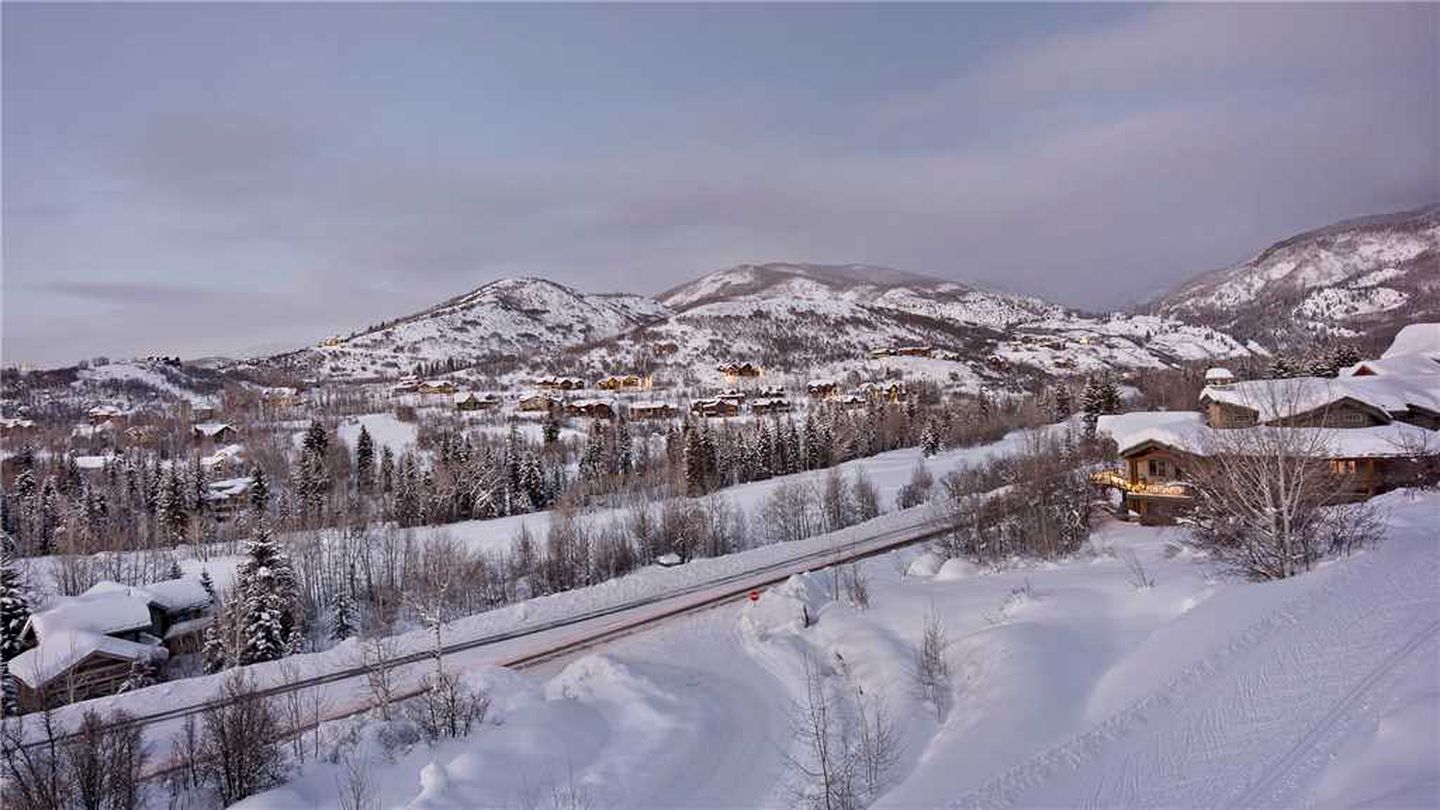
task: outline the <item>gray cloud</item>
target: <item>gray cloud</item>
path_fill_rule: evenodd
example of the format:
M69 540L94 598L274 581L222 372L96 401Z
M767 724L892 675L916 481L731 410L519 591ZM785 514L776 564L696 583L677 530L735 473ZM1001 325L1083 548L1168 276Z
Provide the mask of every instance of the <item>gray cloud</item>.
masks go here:
M784 259L885 264L1097 308L1130 302L1299 230L1346 216L1413 206L1438 199L1436 41L1437 7L1182 7L1149 9L1039 37L1022 37L957 72L933 71L928 82L890 80L884 90L850 98L838 90L796 114L839 119L845 126L816 131L814 118L786 117L763 83L737 77L734 86L657 113L644 87L629 86L613 113L655 122L663 138L616 137L584 117L564 119L549 104L537 118L512 107L464 108L423 120L316 98L310 106L276 88L276 103L259 103L255 94L158 97L147 115L117 115L102 135L59 153L54 165L31 160L5 179L5 358L59 360L131 346L187 355L280 340L306 341L425 305L506 273L537 273L592 290L654 292L702 272L739 261ZM529 126L545 144L528 148L507 133ZM365 79L347 90L363 100L371 89ZM186 310L165 318L134 317L168 308Z

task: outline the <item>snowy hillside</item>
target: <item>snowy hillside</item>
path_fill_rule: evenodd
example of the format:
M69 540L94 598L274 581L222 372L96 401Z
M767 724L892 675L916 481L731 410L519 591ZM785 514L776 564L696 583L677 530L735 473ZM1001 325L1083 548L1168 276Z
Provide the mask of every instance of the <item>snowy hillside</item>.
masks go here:
M1110 369L1162 367L1176 362L1242 356L1253 350L1215 329L1152 315L1088 316L1039 299L975 289L961 284L886 268L861 265L746 264L708 274L657 297L587 294L549 281L528 278L500 280L426 310L266 361L304 375L333 380L396 378L413 372L422 364L441 364L437 371L468 368L483 376L504 376L519 383L550 372L595 377L622 372L658 373L673 380L719 381L718 363L750 361L774 372L803 375L920 376L966 388L1027 386L1052 375ZM872 350L924 345L935 350L930 357L872 357Z
M1016 383L1016 364L1027 366L1031 375L1075 373L1102 368L1159 367L1178 361L1245 355L1249 349L1215 330L1152 316L1088 317L1038 299L980 290L956 283L884 268L855 265L766 264L741 266L715 272L663 294L660 299L675 315L592 347L575 358L578 370L602 371L620 367L693 371L701 380L717 376L716 363L750 361L778 371L839 376L854 370L863 376L897 372L946 380L968 387ZM937 350L931 358L903 357L870 358L871 350L924 345Z
M318 346L273 358L307 373L331 379L394 377L409 373L417 363L453 360L466 365L486 359L519 355L543 349L562 349L611 336L670 314L662 304L644 296L587 294L554 282L531 278L508 278L492 282L430 308Z
M1201 276L1155 303L1157 313L1212 325L1244 338L1253 338L1269 344L1306 332L1347 337L1368 334L1387 337L1404 323L1434 319L1440 312L1440 206L1415 211L1343 222L1279 242L1245 263Z
M816 687L838 713L850 695L866 695L893 723L892 755L877 772L877 807L1068 807L1084 802L1101 807L1434 806L1437 762L1437 599L1433 583L1440 555L1426 530L1437 496L1399 492L1385 497L1386 541L1289 581L1258 584L1217 576L1212 562L1185 544L1181 530L1107 522L1081 554L1053 563L985 568L912 548L861 563L869 589L868 607L838 595L827 572L797 576L749 600L684 617L552 664L516 671L469 660L464 676L494 699L486 723L469 737L432 746L385 744L401 724L355 717L326 724L322 737L331 756L313 759L288 784L242 803L249 810L344 806L345 762L360 763L378 806L424 808L493 807L795 807L796 772L786 761L808 762L795 719ZM916 693L912 660L927 615L941 620L953 664L943 713ZM632 576L631 588L653 587L687 567Z

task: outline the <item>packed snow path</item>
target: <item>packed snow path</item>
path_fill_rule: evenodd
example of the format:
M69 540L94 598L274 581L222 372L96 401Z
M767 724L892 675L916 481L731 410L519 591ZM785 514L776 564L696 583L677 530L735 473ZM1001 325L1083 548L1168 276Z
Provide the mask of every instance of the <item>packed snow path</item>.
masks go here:
M1409 537L1311 575L1326 579L1315 589L1303 588L1305 577L1295 582L1302 591L1187 667L1160 688L1063 743L1035 755L954 802L955 807L1050 806L1294 806L1346 736L1347 729L1406 668L1440 654L1440 542L1427 516L1412 509L1406 518L1392 519L1392 528L1408 528ZM1284 588L1292 583L1273 583L1265 587Z

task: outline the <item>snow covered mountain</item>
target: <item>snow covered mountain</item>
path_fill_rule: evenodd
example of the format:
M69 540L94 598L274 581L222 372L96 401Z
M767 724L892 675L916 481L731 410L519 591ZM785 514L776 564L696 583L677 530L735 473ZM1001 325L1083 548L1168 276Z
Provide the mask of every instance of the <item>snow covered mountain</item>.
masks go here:
M481 376L513 376L516 382L545 372L593 376L640 371L696 381L718 381L717 364L747 361L795 375L894 374L927 376L965 387L1029 385L1052 375L1118 368L1162 367L1176 362L1247 355L1252 350L1219 331L1153 315L1089 316L1039 299L981 290L950 281L870 265L746 264L714 272L657 296L587 294L554 282L531 278L503 279L420 312L264 361L309 376L333 380L394 379L424 366L427 373L469 369ZM871 356L875 351L909 346L932 347L931 356Z
M896 372L927 376L970 387L1038 380L1049 375L1119 367L1160 367L1178 361L1244 355L1251 350L1218 331L1153 316L1087 316L1039 299L980 290L962 284L871 265L748 264L714 272L662 294L659 299L672 316L571 353L572 368L579 372L606 373L616 368L686 370L702 381L714 376L716 363L750 361L768 369L829 376L855 371L864 376ZM935 350L930 357L872 357L873 350L925 345Z
M1198 277L1157 301L1151 309L1157 314L1212 325L1243 338L1256 339L1268 345L1281 345L1309 335L1390 337L1404 323L1433 320L1440 316L1440 205L1423 209L1341 222L1278 242L1248 261Z
M320 345L272 358L298 370L329 379L356 379L399 376L411 372L419 363L453 363L458 366L566 348L613 336L669 315L668 309L651 298L633 295L588 294L548 280L533 278L504 278L424 310L362 330L347 337L326 339Z

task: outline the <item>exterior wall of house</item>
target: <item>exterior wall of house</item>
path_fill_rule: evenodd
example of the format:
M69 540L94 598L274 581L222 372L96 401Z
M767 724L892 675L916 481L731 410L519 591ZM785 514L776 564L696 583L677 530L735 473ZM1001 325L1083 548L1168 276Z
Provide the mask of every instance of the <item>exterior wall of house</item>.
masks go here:
M1388 422L1371 410L1353 402L1342 401L1328 406L1276 421L1274 424L1286 427L1318 427L1342 429L1371 427L1385 424Z
M46 704L52 707L66 703L114 694L127 679L133 667L132 661L100 653L93 653L71 668L69 672L55 679L42 689L35 689L17 680L19 702L24 713L44 709Z
M1224 403L1208 402L1205 412L1207 425L1217 429L1248 427L1256 425L1256 413L1248 409Z

